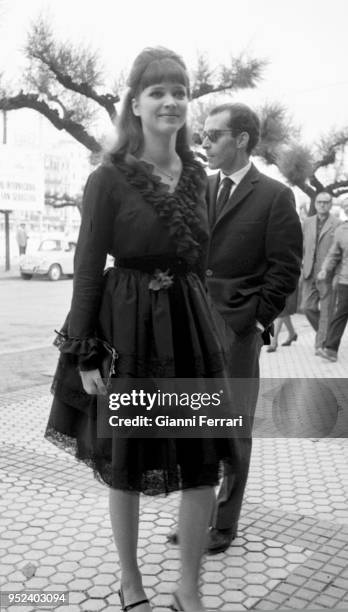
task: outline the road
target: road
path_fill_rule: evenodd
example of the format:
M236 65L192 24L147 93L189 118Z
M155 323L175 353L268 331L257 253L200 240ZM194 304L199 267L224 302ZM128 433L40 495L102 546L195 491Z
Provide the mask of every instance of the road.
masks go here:
M51 345L54 335L54 330L61 326L69 309L72 290L72 280L66 279L56 282L52 282L45 279L33 279L27 282L20 279L11 278L0 280L0 317L2 322L0 332L0 354L8 353L13 351L26 350L31 347L39 347Z
M49 385L56 366L58 351L52 344L55 335L53 329L59 329L62 324L69 309L72 290L72 280L66 279L56 282L51 282L45 279L34 279L27 281L12 276L8 278L0 278L0 318L1 322L0 333L0 392L4 393L29 389L36 386L45 384Z
M62 324L69 309L72 290L72 280L66 279L56 282L52 282L45 279L35 279L24 281L11 272L11 276L0 275L0 319L2 324L0 330L0 392L29 388L47 382L54 372L58 354L57 349L51 345L54 338L54 329L59 329ZM314 333L303 315L297 314L292 318L299 337L297 342L288 347L279 347L278 352L269 354L264 348L261 355L261 377L266 379L291 377L301 379L348 378L348 333L344 335L337 363L330 363L321 358L314 356ZM286 338L285 330L280 343Z

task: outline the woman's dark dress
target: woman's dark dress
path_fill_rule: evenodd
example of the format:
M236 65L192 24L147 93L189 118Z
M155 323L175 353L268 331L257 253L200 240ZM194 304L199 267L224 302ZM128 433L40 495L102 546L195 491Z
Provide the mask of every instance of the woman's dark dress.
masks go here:
M98 368L105 353L105 342L117 350L116 372L119 377L224 377L222 350L206 293L201 281L208 244L208 229L205 200L206 180L204 171L188 152L183 160L183 171L175 192L170 194L167 188L152 171L152 167L131 157L126 161L117 157L96 169L88 179L84 195L82 221L75 259L74 289L70 313L57 343L61 353L53 385L54 399L45 436L93 468L96 478L114 488L144 492L150 494L165 493L182 488L217 484L223 461L225 468L233 463L233 442L226 439L150 439L98 438L96 432L96 398L83 391L78 369ZM149 288L156 269L165 271L169 268L174 282L169 288ZM115 257L115 267L104 273L105 258L108 253Z

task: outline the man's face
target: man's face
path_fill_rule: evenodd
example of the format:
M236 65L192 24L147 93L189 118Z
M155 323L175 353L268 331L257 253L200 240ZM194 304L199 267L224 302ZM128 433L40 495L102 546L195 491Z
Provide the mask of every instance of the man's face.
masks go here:
M238 143L238 136L234 137L229 125L230 115L228 111L224 111L215 115L208 116L205 122L204 129L203 140L202 145L206 152L208 160L209 168L214 169L220 169L226 174L231 174L235 169L239 154Z
M318 194L315 200L315 206L316 210L319 215L325 215L329 214L332 204L332 199L329 193L322 193Z

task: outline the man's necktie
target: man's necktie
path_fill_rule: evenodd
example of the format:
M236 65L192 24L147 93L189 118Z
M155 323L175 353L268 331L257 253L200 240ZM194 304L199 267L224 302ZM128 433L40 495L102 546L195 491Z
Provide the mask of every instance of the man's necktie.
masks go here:
M233 185L233 180L228 177L226 177L222 180L216 203L216 220L220 216L221 212L229 198L232 185Z

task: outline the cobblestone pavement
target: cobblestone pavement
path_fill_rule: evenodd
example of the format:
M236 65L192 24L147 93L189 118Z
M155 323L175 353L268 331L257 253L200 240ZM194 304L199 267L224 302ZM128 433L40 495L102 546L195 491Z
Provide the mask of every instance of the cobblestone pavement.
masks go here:
M299 335L298 342L269 355L263 348L261 360L262 382L250 473L238 537L226 553L205 558L202 576L202 591L206 608L213 611L332 609L348 609L348 447L346 436L348 340L346 335L337 363L328 363L313 355L313 334L301 314L293 318ZM1 388L0 409L1 443L0 526L2 533L1 590L22 591L26 589L70 591L70 603L57 608L62 612L119 611L117 595L119 566L109 523L107 489L95 481L87 468L42 439L50 404L49 381L56 359L56 351L50 347L0 354ZM156 612L167 611L178 576L178 548L166 544L166 534L176 524L179 494L166 497L142 497L139 555L146 589ZM284 422L274 408L285 379L290 379L289 427L290 437L278 437ZM297 396L307 390L307 401L298 406ZM43 610L44 607L12 607L8 610Z

